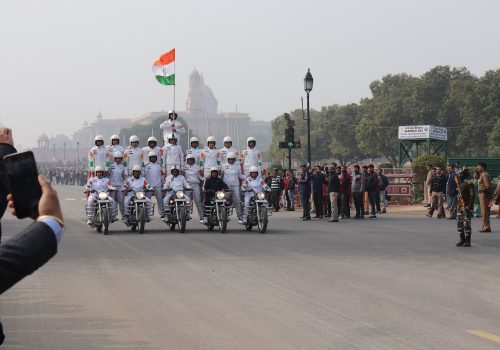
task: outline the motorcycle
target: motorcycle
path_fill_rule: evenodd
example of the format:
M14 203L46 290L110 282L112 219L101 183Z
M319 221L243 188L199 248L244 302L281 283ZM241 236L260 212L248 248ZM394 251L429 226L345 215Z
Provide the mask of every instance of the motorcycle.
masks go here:
M95 228L97 232L101 232L105 235L107 235L109 231L109 224L115 220L112 219L116 217L116 206L111 206L111 202L109 198L109 191L102 191L98 193L98 194L91 209L86 209L87 211L91 211L86 217L92 216L91 228Z
M231 197L230 192L217 191L214 197L210 200L210 204L204 206L205 214L208 220L205 224L208 228L209 232L213 230L215 226L218 226L220 232L225 234L227 227L227 223L229 222L229 218L233 213L233 207L229 201ZM211 190L207 193L214 192Z
M247 210L247 220L245 224L244 224L247 231L251 231L254 225L258 227L260 233L265 233L267 229L268 223L268 217L272 215L272 207L270 207L264 192L260 192L256 193L253 191L247 191L255 194L251 199L249 208L244 208L244 210Z
M150 203L151 207L149 214L147 211L147 202L146 197L144 192L140 191L135 192L128 204L129 212L128 220L125 222L127 226L131 227L131 231L136 231L137 228L140 234L144 233L145 223L150 221L150 216L154 215L154 204Z
M180 233L184 233L186 228L186 222L191 220L192 208L192 204L191 200L187 197L185 192L190 190L185 188L184 191L176 191L170 199L165 208L164 216L163 220L166 224L170 226L170 230L175 230L176 224Z

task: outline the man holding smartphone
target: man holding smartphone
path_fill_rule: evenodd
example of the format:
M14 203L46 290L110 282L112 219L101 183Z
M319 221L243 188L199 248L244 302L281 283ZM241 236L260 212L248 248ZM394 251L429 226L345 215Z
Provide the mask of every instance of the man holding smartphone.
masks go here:
M36 270L43 265L56 254L58 244L62 236L64 223L57 193L42 175L37 178L43 192L38 205L38 215L32 218L36 221L0 246L0 295L19 281ZM0 128L0 160L6 155L16 152L13 143L11 130L6 128ZM12 194L7 194L7 184L0 178L0 219L8 206L13 209L12 213L16 215ZM1 324L0 325L0 344L4 342L4 337Z

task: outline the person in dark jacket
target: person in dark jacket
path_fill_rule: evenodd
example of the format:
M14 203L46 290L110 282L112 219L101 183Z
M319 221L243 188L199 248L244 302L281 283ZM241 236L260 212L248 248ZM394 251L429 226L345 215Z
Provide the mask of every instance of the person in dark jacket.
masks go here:
M329 197L331 205L331 217L330 222L338 222L339 214L338 198L340 191L340 182L339 177L337 173L336 168L332 167L330 169L330 176L327 190Z
M340 187L341 207L341 218L346 219L350 218L350 206L351 188L352 180L350 175L348 174L346 166L341 166L341 174L339 178L340 182Z
M311 184L311 174L304 163L301 167L301 173L299 181L299 192L301 197L301 201L303 209L303 214L302 219L303 221L307 220L311 220L310 211L310 206Z
M379 199L380 197L379 204L379 208L381 203L383 206L381 212L382 213L386 213L387 209L387 201L386 190L389 183L387 178L383 173L382 169L378 168L380 169L377 169L378 182L379 186Z
M43 192L38 205L39 216L33 219L37 220L16 235L0 245L0 295L22 279L35 271L56 254L57 250L57 245L62 235L64 223L60 206L56 191L53 190L50 184L43 176L39 176L39 182ZM0 160L7 154L15 153L11 130L6 128L0 128ZM8 206L15 212L11 194L7 195L8 190L4 179L0 179L0 219ZM3 328L0 322L0 345L4 340Z
M450 215L447 219L456 219L457 207L457 200L458 186L456 185L458 181L457 176L454 165L451 164L446 167L447 172L446 177L447 182L446 185L446 196L448 208L450 209Z
M443 204L443 194L446 190L446 177L443 173L440 167L435 167L436 170L431 182L431 186L430 190L431 196L431 206L427 214L428 217L432 217L435 210L438 210L438 214L437 218L439 219L445 217L444 209Z
M282 184L281 177L278 173L277 169L276 169L271 172L271 175L269 179L269 185L268 185L271 189L271 201L275 212L278 212L280 208L280 202L279 204L280 199L281 189Z
M315 218L323 219L323 185L325 181L325 175L321 171L320 166L315 166L314 172L311 176L312 181L312 185L313 199L316 213Z
M354 171L352 177L352 182L351 189L354 206L355 206L356 214L355 219L364 219L363 197L363 193L365 190L365 176L360 173L360 169L359 165L354 165Z
M204 202L204 206L209 206L211 201L215 195L218 191L228 190L228 186L219 176L219 172L217 168L213 167L210 172L210 177L206 178L203 184L203 192L205 193ZM203 221L204 223L208 222L207 211L208 210L204 209L205 213Z
M374 164L370 164L368 167L368 172L366 180L366 190L368 193L368 197L370 205L371 211L369 218L374 219L376 218L376 207L377 197L379 192L378 185L378 178L374 170Z

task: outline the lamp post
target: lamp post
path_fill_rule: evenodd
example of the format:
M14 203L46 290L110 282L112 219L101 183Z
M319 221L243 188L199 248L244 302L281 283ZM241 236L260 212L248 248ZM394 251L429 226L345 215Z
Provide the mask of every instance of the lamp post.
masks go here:
M312 90L313 86L313 78L310 72L309 68L304 79L304 89L306 93L307 97L307 141L308 145L307 154L307 160L310 167L311 164L311 149L310 128L310 110L309 95Z

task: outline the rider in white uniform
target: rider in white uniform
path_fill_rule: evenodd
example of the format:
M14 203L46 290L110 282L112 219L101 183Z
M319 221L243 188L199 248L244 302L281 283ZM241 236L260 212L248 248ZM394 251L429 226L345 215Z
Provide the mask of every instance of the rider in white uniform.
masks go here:
M122 188L126 178L127 178L127 174L126 169L122 163L122 153L118 151L114 151L113 156L114 162L109 166L108 176L112 184L117 190L110 193L110 195L115 201L118 204L122 218L123 220L124 214L124 207L123 205L124 197L123 193L120 189Z
M128 216L130 213L130 199L134 196L135 192L139 192L152 191L153 189L149 184L147 180L141 175L142 167L139 165L135 165L132 169L132 175L126 179L122 189L125 195L124 202L124 208L125 216L124 221L128 223ZM147 218L148 222L151 211L151 200L145 196L146 202Z
M244 174L248 176L250 167L256 166L261 176L262 164L261 152L255 148L256 144L256 139L253 137L249 137L247 140L247 148L242 151L241 155L243 167Z
M238 150L232 146L233 144L232 138L228 136L225 136L223 140L224 147L220 149L221 159L221 164L227 163L227 157L229 153L233 152L236 156L235 163L239 165L240 163L240 158Z
M241 188L244 193L245 191L245 204L242 223L246 223L247 217L249 213L250 207L251 198L255 196L259 192L266 191L270 191L269 187L259 175L259 169L255 166L249 167L249 176L244 180Z
M184 158L182 148L181 146L177 144L177 139L174 133L167 136L169 143L162 148L163 157L162 164L165 169L165 173L168 173L166 169L171 169L174 165L177 169L181 170L184 164Z
M108 153L110 157L110 163L114 162L113 161L112 157L114 152L118 151L123 154L125 151L125 147L121 145L120 144L120 138L119 136L115 134L110 137L110 145L106 146Z
M164 212L163 204L162 187L163 179L164 175L163 168L157 161L158 157L156 151L150 151L147 157L149 161L143 168L145 178L151 187L153 188L152 192L149 192L145 195L150 199L152 198L152 194L154 193L158 206L158 210L161 218L163 218Z
M97 199L99 192L114 191L115 189L112 184L108 177L104 177L104 167L98 164L95 169L96 176L89 178L85 187L85 192L88 196L86 211L87 215L87 224L91 225L94 212L94 201ZM109 196L110 204L112 221L116 221L116 209L114 200Z
M109 155L105 146L104 145L104 139L102 135L97 135L94 140L95 144L90 150L88 156L89 177L91 176L95 176L95 167L100 166L107 170L109 166Z
M210 176L210 169L215 166L219 170L221 162L220 153L216 147L216 139L212 136L207 137L207 146L203 150L200 155L199 166L200 164L200 172L202 176L206 178Z
M164 206L166 211L169 210L168 201L169 203L170 198L174 195L176 191L184 191L184 189L191 189L191 187L183 175L180 175L180 170L175 166L171 166L171 174L166 179L162 190L167 191L164 200Z
M187 182L192 188L192 202L194 199L201 223L203 223L203 205L201 199L201 190L200 186L201 182L200 173L200 167L195 162L195 158L193 154L188 154L186 157L186 163L184 167L184 175Z
M187 158L187 155L191 155L190 154L194 156L196 166L197 165L199 165L199 160L202 149L199 148L199 139L196 137L191 137L190 142L190 148L187 149L185 153Z
M227 156L227 162L222 165L221 170L222 177L223 181L227 184L230 189L232 193L232 198L233 206L235 207L239 222L242 223L242 213L240 191L240 182L245 179L245 176L242 174L240 165L236 164L236 155L234 152L230 152Z
M142 148L143 166L146 166L149 162L149 154L151 151L155 152L158 158L156 159L161 160L162 151L160 147L158 146L157 145L157 141L156 137L152 136L150 136L147 141L148 146Z
M140 166L142 170L143 162L143 155L142 150L139 146L139 140L136 135L132 135L129 139L130 144L125 151L124 156L124 164L128 171L127 174L132 174L132 169L136 166Z
M180 134L184 134L186 132L185 128L181 122L177 120L177 113L172 110L168 111L168 117L169 119L161 123L159 128L163 130L164 145L168 145L168 135L173 133L180 143Z

